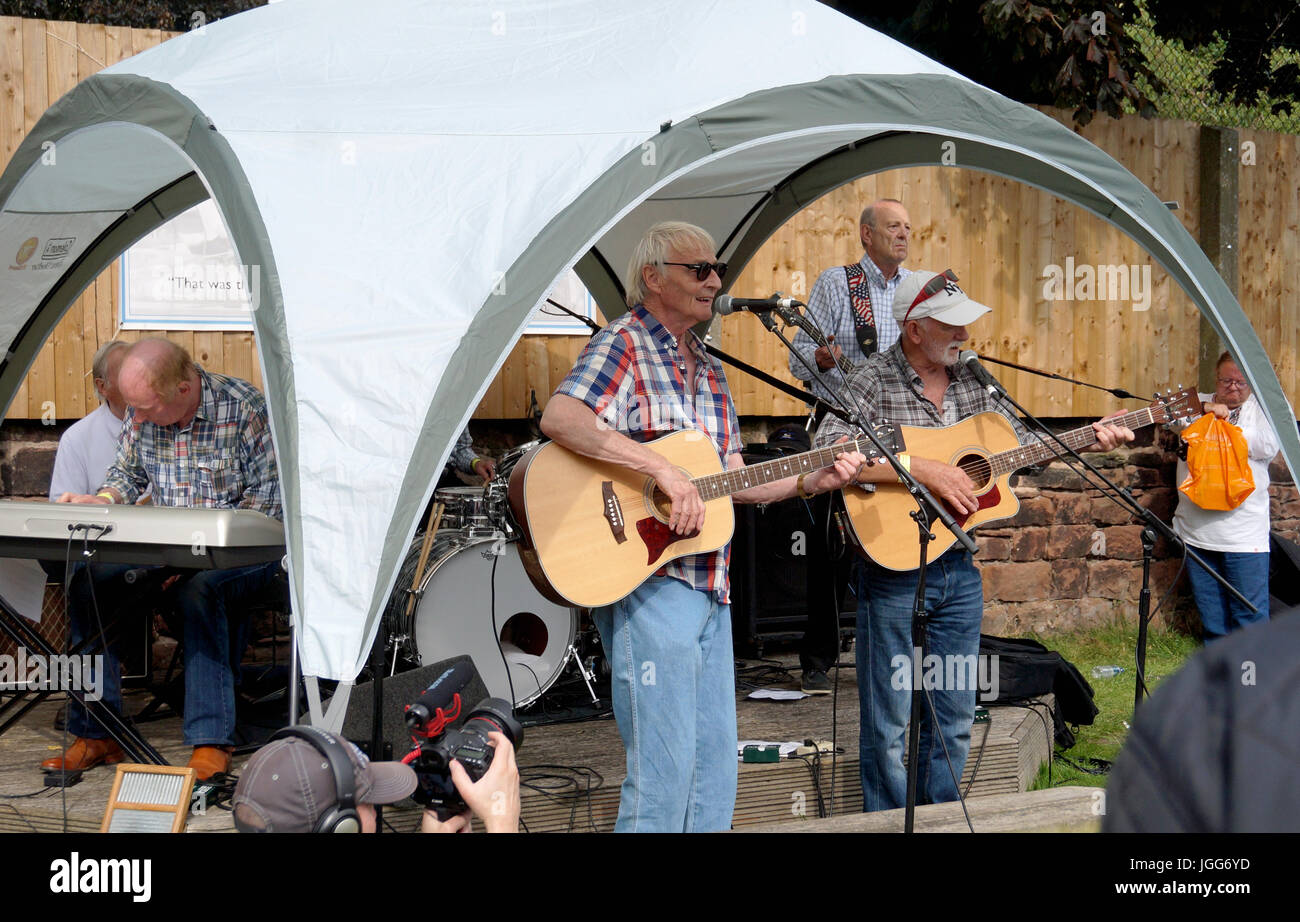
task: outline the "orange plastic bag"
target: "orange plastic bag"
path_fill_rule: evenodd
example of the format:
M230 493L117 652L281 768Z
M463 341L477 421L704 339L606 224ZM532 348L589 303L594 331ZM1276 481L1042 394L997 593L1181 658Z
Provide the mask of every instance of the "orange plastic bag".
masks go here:
M1256 489L1248 460L1248 448L1240 428L1210 413L1202 417L1182 432L1182 439L1188 443L1187 462L1189 475L1178 489L1198 506L1208 510L1231 510L1240 505Z

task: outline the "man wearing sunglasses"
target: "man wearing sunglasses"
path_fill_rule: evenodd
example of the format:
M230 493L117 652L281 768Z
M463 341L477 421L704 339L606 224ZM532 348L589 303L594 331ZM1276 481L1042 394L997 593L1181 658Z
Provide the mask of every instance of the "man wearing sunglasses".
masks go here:
M592 612L610 663L614 712L627 752L627 776L622 786L616 831L716 831L730 828L737 783L737 741L728 574L729 547L672 561L623 600ZM683 536L701 529L706 506L688 476L645 443L676 430L693 429L708 437L728 468L743 467L739 424L721 364L708 354L690 327L709 320L726 266L717 262L712 238L703 229L678 221L653 225L634 249L625 278L629 311L594 336L546 406L540 425L544 434L574 452L648 474L672 501L669 528ZM732 494L733 501L756 503L829 492L849 483L865 459L860 453L842 453L833 466Z
M872 423L886 418L892 423L918 427L946 427L981 412L998 411L1010 421L1022 445L1036 441L1013 414L992 398L957 356L968 337L967 326L991 311L972 300L959 288L955 274L920 271L911 274L899 285L891 308L901 336L891 348L872 356L850 374L847 385ZM906 776L902 759L911 700L910 682L899 688L899 663L906 663L903 674L910 677L912 653L911 619L918 572L892 570L864 560L856 573L859 604L856 649L861 718L860 761L865 812L905 806ZM969 553L956 544L928 564L926 572L926 653L940 656L942 662L976 662L983 609L981 577ZM938 803L958 799L958 786L969 747L977 690L958 682L959 688L933 688L922 714L917 803ZM964 471L943 461L904 454L899 456L914 477L956 512L974 513L979 508L974 485ZM1134 437L1130 429L1094 422L1099 450L1109 451ZM830 414L820 426L815 444L823 446L850 436L851 428ZM892 466L867 465L858 478L865 483L897 480ZM898 534L898 541L915 541L915 527Z
M811 375L804 362L815 365L823 374L830 371L842 357L851 365L861 364L870 354L888 349L898 340L899 329L892 316L891 307L896 290L910 272L901 266L908 254L911 229L910 218L902 203L895 199L880 199L868 205L861 214L859 231L864 253L859 263L826 269L819 276L808 299L807 314L828 338L829 347L820 346L801 329L793 339L794 353L789 358L789 368L795 377L807 383L813 394L834 403L829 392ZM838 376L831 371L833 383L839 384Z
M1202 621L1204 642L1209 642L1245 625L1269 620L1270 521L1269 464L1281 447L1277 436L1234 359L1225 351L1217 360L1215 393L1201 395L1204 410L1239 427L1248 447L1248 461L1255 485L1254 491L1232 510L1204 510L1180 491L1174 519L1175 530L1225 579L1255 605L1255 613L1226 592L1199 564L1188 561L1187 570L1193 597ZM1176 483L1182 484L1188 477L1187 460L1179 460Z

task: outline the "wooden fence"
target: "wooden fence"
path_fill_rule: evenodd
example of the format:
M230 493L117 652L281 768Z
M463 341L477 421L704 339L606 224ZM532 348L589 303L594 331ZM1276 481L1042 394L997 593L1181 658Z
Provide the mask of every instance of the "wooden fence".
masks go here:
M820 270L861 258L856 217L874 197L897 197L908 206L914 229L909 268L954 269L971 295L995 311L972 327L972 347L984 353L1140 393L1196 382L1199 314L1188 298L1138 246L1100 219L1037 189L957 166L889 171L837 189L800 212L765 245L731 287L737 296L765 296L775 290L805 296ZM1300 205L1296 192L1300 137L1243 130L1239 205L1241 302L1276 365L1285 392L1296 403L1299 260L1296 228ZM6 160L47 107L86 76L170 37L156 31L0 17L0 154ZM96 405L87 370L95 348L117 333L118 279L115 267L105 272L74 305L44 347L9 412L9 418L79 418ZM1199 127L1185 121L1100 118L1082 132L1165 199L1179 202L1178 218L1197 236ZM585 342L582 336L529 336L517 343L474 414L479 418L517 418L525 415L533 392L542 406ZM1043 416L1089 416L1114 408L1114 400L1100 393L1008 370L999 376L1028 408ZM251 333L164 333L190 349L205 367L261 382ZM720 321L719 347L791 382L783 346L751 316L735 315ZM797 415L801 404L738 372L730 379L741 415ZM1052 272L1074 271L1057 290L1048 290Z

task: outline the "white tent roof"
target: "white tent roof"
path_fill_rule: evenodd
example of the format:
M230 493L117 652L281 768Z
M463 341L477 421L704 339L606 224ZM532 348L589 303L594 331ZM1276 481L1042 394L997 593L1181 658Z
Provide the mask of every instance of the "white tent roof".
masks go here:
M284 0L186 34L90 77L49 110L0 178L0 253L13 254L26 238L77 238L70 256L6 277L0 331L11 353L0 374L0 393L11 399L42 341L82 287L127 245L166 219L211 194L221 210L243 263L259 267L261 288L255 320L284 487L295 610L303 617L302 664L307 674L350 680L357 674L439 466L534 306L573 263L608 313L619 310L618 278L636 237L655 219L693 220L716 234L722 257L741 265L780 223L820 194L859 175L899 166L938 163L943 140L955 140L959 164L1030 182L1089 208L1136 238L1196 300L1240 357L1277 423L1286 406L1260 344L1230 293L1177 221L1120 165L1045 116L1001 97L829 9L804 2L540 2ZM1300 460L1294 426L1280 426L1289 460ZM57 163L41 164L45 140L56 142Z

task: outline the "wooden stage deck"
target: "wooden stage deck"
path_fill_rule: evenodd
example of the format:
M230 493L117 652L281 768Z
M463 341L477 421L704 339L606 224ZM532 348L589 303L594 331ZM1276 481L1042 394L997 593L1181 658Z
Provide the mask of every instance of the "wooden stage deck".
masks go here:
M831 695L786 702L747 700L745 688L737 691L740 739L781 740L830 739L835 732L839 756L823 755L819 766L800 760L741 765L734 827L766 831L902 827L883 813L864 823L858 774L858 708L854 669L841 669L837 711ZM602 719L528 727L519 759L525 789L523 818L530 831L611 831L624 772L623 751L613 719ZM44 788L38 762L58 752L62 735L52 727L58 703L51 699L35 709L0 739L0 832L98 831L114 773L112 768L95 768L65 792ZM994 708L989 723L975 725L963 785L970 784L971 800L1023 793L1050 751L1050 713L1044 705L1036 708ZM184 764L189 750L181 744L180 719L170 717L145 724L144 734L171 762ZM229 812L217 807L190 818L189 832L233 830ZM399 831L415 827L418 809L388 808L384 818ZM760 683L765 687L797 687L797 663L783 685L778 676ZM142 706L141 693L128 693L128 712ZM844 819L818 820L818 791L827 813ZM794 656L781 657L789 665Z

